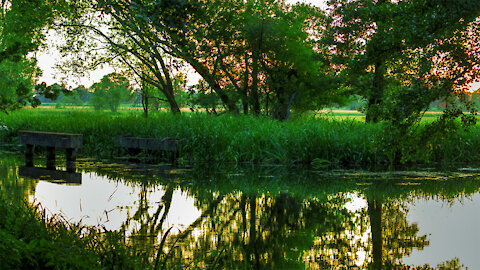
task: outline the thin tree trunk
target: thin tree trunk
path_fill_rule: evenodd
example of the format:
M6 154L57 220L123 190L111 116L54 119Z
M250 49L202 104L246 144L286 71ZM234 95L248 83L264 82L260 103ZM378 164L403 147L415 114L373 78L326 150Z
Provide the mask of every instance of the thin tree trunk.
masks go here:
M248 113L249 108L248 99L248 80L249 76L248 59L248 54L246 51L244 56L245 58L245 67L244 80L242 98L243 96L242 102L244 115L247 115Z
M236 104L228 95L220 86L215 78L214 74L211 73L206 65L190 57L186 57L182 54L184 60L188 62L201 76L208 84L212 89L219 97L226 106L228 111L231 112L238 113L238 108Z
M258 63L259 59L258 52L254 50L252 60L253 60L252 67L252 85L251 89L250 96L252 103L253 111L255 115L259 115L260 113L259 95L258 90L258 82L259 84L258 77Z
M253 50L252 55L252 85L251 94L253 109L255 115L259 115L260 113L259 90L258 88L259 84L258 76L259 70L259 63L262 50L263 34L263 26L264 22L262 20L262 22L259 39L258 44L258 48Z
M375 64L375 72L374 76L373 85L368 101L366 117L366 121L367 123L371 122L376 123L380 121L381 111L381 105L384 93L384 61L377 61Z
M368 203L368 212L370 219L371 232L372 236L373 258L373 269L382 269L383 263L382 257L383 249L382 223L382 203L376 200L367 199Z
M149 108L147 107L149 107L148 100L148 93L145 93L144 89L142 92L142 105L144 112L145 119L146 118L148 118L148 112Z
M169 103L171 112L174 114L180 113L180 109L176 101L173 93L173 89L169 89L168 91L162 91L165 95L168 102ZM160 90L162 90L161 88Z

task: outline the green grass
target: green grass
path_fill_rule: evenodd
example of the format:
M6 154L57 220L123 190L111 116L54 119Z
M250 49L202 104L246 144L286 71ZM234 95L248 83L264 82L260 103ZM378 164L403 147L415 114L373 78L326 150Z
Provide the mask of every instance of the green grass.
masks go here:
M382 135L382 124L365 124L361 114L339 113L330 113L303 117L284 122L248 116L225 115L217 117L201 113L191 113L185 112L180 115L172 115L166 111L154 114L148 119L143 117L141 111L131 110L123 110L119 113L99 112L88 110L23 109L7 115L0 115L0 121L8 127L8 131L0 131L0 142L5 150L22 150L16 138L19 129L83 134L84 145L80 155L98 158L113 158L126 154L114 145L114 136L125 135L156 138L171 137L180 138L180 162L203 163L219 162L224 163L256 163L297 164L321 166L333 165L370 165L386 162L388 158L377 142ZM477 126L467 131L462 131L424 145L432 150L428 157L429 161L479 161L480 130ZM427 115L425 122L432 121L436 115Z
M125 236L118 232L101 232L100 229L69 223L60 216L49 217L43 209L39 207L8 200L0 194L0 269L137 269L152 269L148 256L138 256L139 250L125 245Z
M329 118L318 118L309 117L287 122L273 121L269 119L244 116L225 115L218 117L202 114L184 113L180 115L172 115L168 113L158 113L147 119L138 111L124 111L116 114L107 112L97 113L90 110L67 111L47 109L24 109L12 113L0 119L10 130L1 133L0 137L4 144L15 145L18 130L31 130L76 133L83 134L84 145L81 151L83 155L101 158L109 158L120 155L120 150L114 146L114 136L121 135L162 138L167 137L175 137L180 139L181 151L181 159L196 162L229 162L278 163L291 164L296 163L309 164L316 159L327 160L331 162L353 164L373 161L375 157L372 152L370 139L379 129L354 120L335 121Z

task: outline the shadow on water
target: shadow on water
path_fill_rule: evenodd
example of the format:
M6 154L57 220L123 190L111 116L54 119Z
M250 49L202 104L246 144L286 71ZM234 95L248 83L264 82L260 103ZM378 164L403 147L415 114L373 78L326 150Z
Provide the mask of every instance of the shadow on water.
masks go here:
M81 185L82 181L82 173L77 173L58 170L51 170L43 168L37 167L29 167L21 166L17 168L19 176L42 180L60 184L75 185Z
M88 222L88 216L105 228L112 230L122 230L128 238L128 243L137 247L154 260L158 257L167 268L258 269L408 269L419 267L423 269L457 269L463 264L471 268L480 267L478 260L453 252L446 257L437 256L438 261L430 261L421 253L430 249L439 254L433 227L420 228L425 222L418 213L428 202L444 207L437 215L445 215L449 208L467 201L480 202L480 173L474 169L446 172L407 171L385 172L345 171L310 171L279 167L246 167L207 169L182 169L165 166L149 166L81 161L78 168L84 172L76 186L54 187L43 181L52 178L38 175L18 167L19 162L11 158L1 158L0 163L0 185L2 192L28 198L43 204L53 212L60 211L68 220ZM454 231L461 220L453 220L450 225ZM66 205L71 200L75 210L69 211ZM460 232L464 234L478 234L474 230ZM66 182L66 176L58 177ZM161 246L161 252L155 252Z

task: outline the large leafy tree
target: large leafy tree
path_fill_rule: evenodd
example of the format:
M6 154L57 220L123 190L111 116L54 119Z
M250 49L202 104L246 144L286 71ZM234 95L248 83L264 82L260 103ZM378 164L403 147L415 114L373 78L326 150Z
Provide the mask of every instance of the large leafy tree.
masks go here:
M30 102L34 105L38 104L38 99L33 98L33 91L34 79L39 73L35 66L35 58L29 54L35 52L42 43L44 36L42 29L51 22L54 13L53 2L48 0L25 0L7 1L3 0L0 5L0 111L7 112L21 107ZM49 95L51 90L45 86L37 88Z
M65 14L65 20L58 24L65 31L67 42L63 51L77 58L66 67L77 73L79 64L89 69L106 62L119 61L145 83L152 85L162 92L174 113L179 112L179 106L175 98L173 74L180 64L179 59L187 63L200 74L229 111L238 112L240 100L245 114L250 110L257 115L263 112L279 119L287 119L291 108L317 108L332 101L340 95L329 95L335 84L329 66L323 63L314 49L315 43L325 18L324 12L309 5L287 5L282 1L258 1L178 0L156 1L132 0L90 0L76 3L75 8Z
M321 11L313 7L304 5L288 6L282 1L186 1L170 0L166 1L100 1L99 6L119 22L131 33L148 30L152 33L145 41L155 45L155 49L161 48L165 52L173 57L182 59L193 67L203 78L222 101L229 111L238 111L238 104L241 99L244 113L248 113L250 108L257 115L264 111L280 119L287 119L291 106L305 107L327 103L326 94L331 88L332 80L324 74L329 72L318 58L313 46L313 29L318 29L324 17ZM317 98L321 93L323 98Z
M139 79L143 85L147 84L161 92L168 103L172 112L176 113L180 112L179 105L175 99L173 78L172 74L181 66L180 62L167 54L163 37L152 27L152 23L144 18L138 10L138 4L149 5L155 3L151 1L143 1L139 2L133 1L97 1L93 0L72 3L69 12L64 12L62 18L57 20L57 29L61 32L67 41L61 46L64 53L73 59L68 61L64 67L66 72L81 72L95 68L106 63L119 66L127 70ZM172 24L186 20L188 12L174 4L166 3L162 12L172 15L175 19Z
M331 97L332 81L327 75L328 71L318 58L313 46L314 33L319 34L315 30L320 29L325 16L319 9L305 5L288 6L282 1L220 1L203 1L202 16L195 21L197 25L193 31L183 34L177 33L179 44L187 44L186 48L193 47L199 57L194 58L193 52L179 47L178 53L197 70L230 109L235 107L231 103L240 97L245 114L250 108L257 116L262 110L278 119L288 119L291 106L304 107L327 104L329 100L321 98Z
M331 21L328 33L324 38L327 48L335 54L331 59L345 79L345 83L368 100L367 111L367 122L377 122L383 119L391 119L402 120L427 108L433 100L457 94L458 86L466 85L474 80L478 72L475 64L479 56L472 53L471 33L477 29L471 27L475 19L480 13L480 2L475 0L467 1L418 1L360 0L354 1L332 0L328 2L330 7ZM413 103L409 108L405 108L405 102ZM398 112L402 107L405 112Z
M112 112L116 112L122 101L123 102L129 100L131 91L130 85L128 80L124 77L119 74L115 73L111 73L103 77L99 83L95 83L91 88L93 89L93 96L91 101L95 109L98 110L108 107Z
M324 51L329 53L331 62L348 88L367 99L366 122L386 121L387 127L378 144L386 152L393 161L405 161L409 159L425 158L441 137L454 127L453 119L460 117L465 125L474 123L476 110L464 95L465 87L479 76L480 71L477 64L480 59L478 52L478 23L477 17L480 13L480 1L418 1L360 0L354 1L332 0L328 2L330 9L330 24L321 44ZM448 104L444 113L437 121L421 129L420 135L410 136L418 133L413 131L421 127L420 120L432 101L441 100Z

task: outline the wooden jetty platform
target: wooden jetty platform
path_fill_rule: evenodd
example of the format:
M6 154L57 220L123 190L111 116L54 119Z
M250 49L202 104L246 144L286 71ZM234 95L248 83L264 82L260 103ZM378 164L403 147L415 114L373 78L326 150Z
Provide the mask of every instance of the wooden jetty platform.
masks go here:
M78 149L82 147L83 141L83 136L80 134L58 133L35 131L29 131L23 130L18 132L19 142L26 145L25 159L26 163L26 167L34 167L34 146L45 146L47 150L46 160L47 158L46 167L50 170L55 170L56 150L58 148L62 148L66 149L66 161L67 172L76 172L76 158Z

